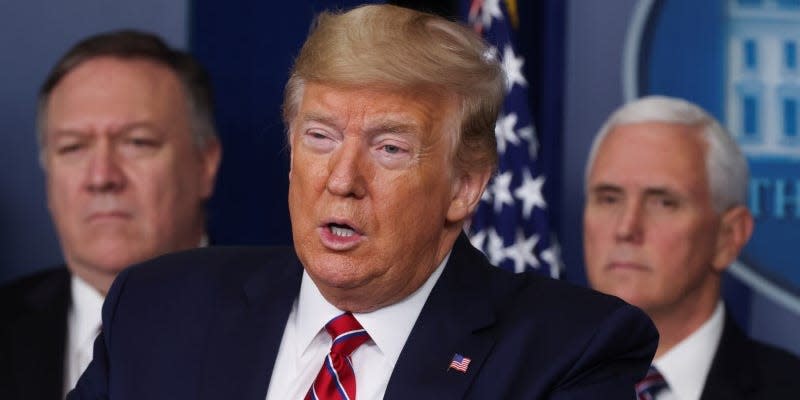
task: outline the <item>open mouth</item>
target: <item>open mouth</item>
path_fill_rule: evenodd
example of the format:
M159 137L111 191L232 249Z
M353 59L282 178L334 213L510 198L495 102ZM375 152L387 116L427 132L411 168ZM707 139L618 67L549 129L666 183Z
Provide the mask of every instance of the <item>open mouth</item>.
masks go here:
M353 236L357 233L353 228L348 225L333 223L328 224L328 228L332 235L342 238L348 238Z
M343 251L350 250L358 246L364 239L363 233L358 230L355 226L348 224L349 221L341 220L334 222L328 222L320 227L322 244L329 249L336 251Z

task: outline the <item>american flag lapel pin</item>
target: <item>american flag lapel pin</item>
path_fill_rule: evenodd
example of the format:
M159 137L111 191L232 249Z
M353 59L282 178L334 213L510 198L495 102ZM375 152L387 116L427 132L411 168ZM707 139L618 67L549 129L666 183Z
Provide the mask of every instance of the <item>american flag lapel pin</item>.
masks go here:
M471 359L460 354L456 353L453 357L448 369L454 369L466 374L468 366L471 361Z

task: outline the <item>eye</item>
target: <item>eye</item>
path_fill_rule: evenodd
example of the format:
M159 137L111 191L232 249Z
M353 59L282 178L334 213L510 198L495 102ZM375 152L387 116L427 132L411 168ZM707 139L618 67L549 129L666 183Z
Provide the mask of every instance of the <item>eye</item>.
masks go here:
M158 153L161 148L165 145L165 138L149 129L140 128L131 130L122 134L116 142L116 144L121 154L127 157L135 158L152 156Z
M136 147L157 147L159 144L159 142L153 139L147 138L137 137L127 138L126 143Z
M84 147L82 143L78 142L72 142L74 143L63 144L59 144L56 148L56 154L64 155L76 152Z
M378 140L374 147L375 154L378 160L384 165L389 168L394 168L401 167L406 162L410 160L413 148L408 142L394 138L385 138Z
M612 205L617 204L620 200L620 195L615 193L603 192L599 193L596 193L594 197L594 203L601 205Z
M312 137L310 138L323 140L328 138L324 133L317 131L311 131L307 134Z
M69 155L80 152L88 146L88 141L84 136L70 134L68 135L61 135L52 139L52 149L56 155Z
M381 147L384 152L391 154L397 154L405 150L396 145L390 144L386 144Z
M334 148L336 141L332 133L326 130L317 128L307 128L302 133L301 139L303 144L314 151L319 152L326 152L330 151Z
M670 211L677 210L681 205L680 199L667 194L663 194L651 197L648 202L649 206L655 209L662 211Z
M675 199L668 197L664 197L657 200L660 207L671 209L675 209L679 206L679 202Z

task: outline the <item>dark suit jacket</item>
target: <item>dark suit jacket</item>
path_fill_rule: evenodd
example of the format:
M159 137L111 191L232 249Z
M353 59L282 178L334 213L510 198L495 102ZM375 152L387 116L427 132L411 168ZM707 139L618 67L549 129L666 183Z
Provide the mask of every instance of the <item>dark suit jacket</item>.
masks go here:
M657 344L657 334L650 320L641 311L615 298L531 274L514 275L491 266L463 235L456 244L449 261L421 311L392 374L385 395L385 399L633 399L633 383L645 374ZM113 285L103 309L103 332L95 343L94 359L70 399L264 399L288 315L299 290L302 268L292 250L284 249L248 248L209 248L169 255L122 272ZM466 373L447 368L455 352L472 360Z
M718 348L714 358L700 400L722 400L791 399L800 398L800 359L783 350L757 342L747 337L738 327L731 317L727 315Z
M70 302L70 275L65 267L47 270L8 284L0 288L0 398L9 400L24 399L60 399L63 394L63 370L66 339L67 312Z

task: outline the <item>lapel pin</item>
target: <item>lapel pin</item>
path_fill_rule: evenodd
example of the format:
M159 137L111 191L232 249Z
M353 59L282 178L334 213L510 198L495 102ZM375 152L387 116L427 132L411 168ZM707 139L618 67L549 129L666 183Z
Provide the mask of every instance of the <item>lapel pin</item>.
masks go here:
M454 369L466 374L468 366L472 359L462 356L461 354L455 353L448 369Z

